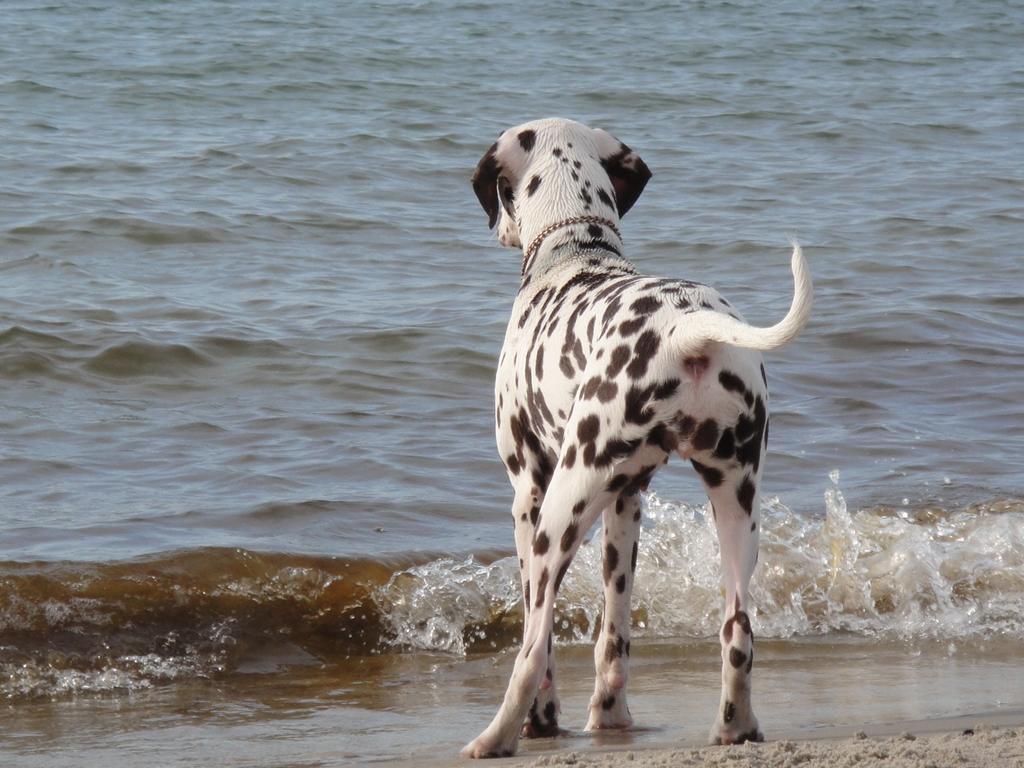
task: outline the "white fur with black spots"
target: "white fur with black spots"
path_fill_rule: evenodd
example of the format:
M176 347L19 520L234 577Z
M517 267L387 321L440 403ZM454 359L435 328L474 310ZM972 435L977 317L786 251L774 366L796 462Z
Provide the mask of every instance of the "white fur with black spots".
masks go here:
M724 744L763 739L751 703L753 634L748 613L750 579L756 560L760 524L758 494L768 433L767 382L759 351L774 349L793 339L808 320L813 290L800 247L794 242L791 264L795 286L791 309L780 323L769 328L750 327L714 289L697 283L641 276L624 257L619 221L639 197L651 174L641 157L609 134L569 120L545 119L506 130L482 158L473 179L474 190L502 244L523 249L522 283L512 310L496 377L496 441L516 495L512 507L526 612L523 640L503 702L490 725L462 751L471 758L514 755L520 736L557 735L559 709L552 652L554 600L574 554L599 514L604 516L604 611L595 653L596 680L587 729L624 728L633 724L625 699L630 647L630 602L640 525L638 494L673 453L691 461L707 490L718 530L725 597L721 633L722 697L710 740Z

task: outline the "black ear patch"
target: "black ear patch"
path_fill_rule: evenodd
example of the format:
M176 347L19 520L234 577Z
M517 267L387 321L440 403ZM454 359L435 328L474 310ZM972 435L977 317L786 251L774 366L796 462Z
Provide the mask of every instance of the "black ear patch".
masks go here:
M520 144L524 151L529 152L533 147L535 143L536 137L535 131L531 129L521 131L518 135L518 139Z
M620 217L625 215L639 197L652 174L642 159L624 144L620 144L620 152L601 160L602 165L612 182L615 192L618 213Z
M510 182L505 176L499 176L498 181L498 186L499 198L503 207L508 215L515 217L514 204L515 195Z
M475 193L482 207L489 217L488 228L494 228L499 214L499 203L497 187L497 180L503 169L495 157L499 143L495 142L484 155L479 162L472 178L472 185Z

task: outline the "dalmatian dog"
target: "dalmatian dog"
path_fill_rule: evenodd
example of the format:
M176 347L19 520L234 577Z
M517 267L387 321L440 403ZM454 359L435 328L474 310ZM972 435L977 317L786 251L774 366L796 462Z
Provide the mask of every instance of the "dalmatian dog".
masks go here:
M544 119L506 130L480 160L471 184L502 244L523 249L522 276L495 377L497 446L514 490L513 515L526 618L522 642L503 702L492 722L462 752L475 758L513 755L519 738L557 735L559 710L552 639L554 602L575 552L599 515L603 522L604 609L595 650L596 682L586 729L630 728L632 722L626 696L630 650L630 597L636 568L641 514L638 495L673 453L692 463L707 492L718 532L725 599L721 629L722 693L710 739L716 744L763 740L751 703L753 647L748 584L756 562L760 521L758 495L768 433L767 382L759 352L780 347L798 335L811 311L812 285L800 247L795 243L790 263L796 288L790 309L782 321L768 328L750 327L716 290L695 282L642 276L624 256L619 220L635 203L652 174L639 156L607 132L564 119Z

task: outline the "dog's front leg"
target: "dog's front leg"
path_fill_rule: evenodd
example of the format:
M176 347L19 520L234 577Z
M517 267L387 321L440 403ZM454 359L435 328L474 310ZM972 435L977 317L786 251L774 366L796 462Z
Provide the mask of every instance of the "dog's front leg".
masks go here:
M553 609L556 596L573 557L609 494L601 492L606 475L577 461L572 467L566 467L562 456L542 503L530 552L530 578L529 589L531 600L522 647L517 656L509 684L499 711L485 730L463 749L463 754L474 758L509 756L515 753L522 724L545 679L553 641Z
M626 701L626 687L628 676L631 620L630 601L637 558L640 523L640 502L636 493L619 497L614 504L605 508L603 515L604 589L604 609L599 637L595 645L595 663L596 671L595 690L590 702L587 730L629 728L633 723Z

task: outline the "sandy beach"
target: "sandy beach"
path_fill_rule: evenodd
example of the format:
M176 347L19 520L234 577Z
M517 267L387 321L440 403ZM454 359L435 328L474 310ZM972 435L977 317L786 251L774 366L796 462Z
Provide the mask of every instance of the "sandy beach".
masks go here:
M571 753L542 757L526 764L550 767L575 766L579 768L630 765L640 768L662 768L684 766L728 766L736 768L756 768L767 766L817 768L851 766L891 766L897 768L938 768L942 766L1024 766L1024 729L986 726L967 727L959 731L920 735L908 730L896 736L872 737L861 731L848 738L808 741L785 740L760 744L747 744L730 748L715 747L614 751L599 753Z
M742 768L780 767L831 768L883 766L897 768L942 768L946 766L997 766L1009 768L1024 766L1024 709L1011 712L986 714L869 726L853 731L838 729L831 735L812 738L787 738L755 744L751 743L729 747L701 746L694 744L637 748L613 744L616 740L629 742L629 733L595 736L594 746L581 749L569 749L536 756L534 749L557 748L557 740L538 740L515 757L487 764L544 768L609 768L626 765L642 768L672 768L691 766ZM450 758L425 762L416 760L402 764L410 768L433 768L457 763L471 765L469 761Z

